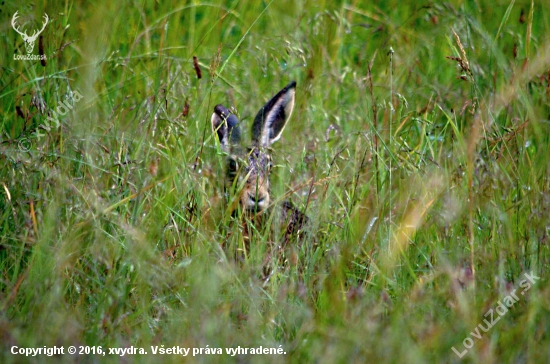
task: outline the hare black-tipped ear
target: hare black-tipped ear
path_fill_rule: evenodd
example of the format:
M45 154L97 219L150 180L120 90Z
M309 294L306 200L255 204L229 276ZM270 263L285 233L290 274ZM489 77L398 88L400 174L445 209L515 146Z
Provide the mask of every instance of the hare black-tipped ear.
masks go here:
M291 115L294 106L296 82L294 80L273 97L267 104L262 107L256 116L252 128L252 142L263 146L268 146L279 139L287 122Z
M211 117L212 129L217 135L223 150L229 152L231 145L239 144L241 139L239 126L237 117L221 104L214 107L214 112Z

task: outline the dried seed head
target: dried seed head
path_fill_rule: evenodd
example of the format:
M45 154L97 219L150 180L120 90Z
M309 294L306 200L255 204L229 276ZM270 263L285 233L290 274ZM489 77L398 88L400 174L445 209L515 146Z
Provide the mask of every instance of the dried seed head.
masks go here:
M198 79L201 79L202 77L202 72L200 66L198 62L198 58L195 56L193 56L193 63L196 74Z

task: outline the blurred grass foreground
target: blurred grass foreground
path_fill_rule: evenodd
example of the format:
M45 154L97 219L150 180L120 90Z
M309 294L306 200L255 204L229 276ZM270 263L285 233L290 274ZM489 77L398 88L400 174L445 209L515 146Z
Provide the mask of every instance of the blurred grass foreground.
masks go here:
M2 55L0 81L1 128L0 148L0 363L74 362L401 363L547 363L550 359L549 233L550 229L550 2L527 0L374 1L119 1L25 1L0 3ZM297 81L295 110L280 141L273 147L272 195L277 202L287 198L310 218L305 235L288 243L279 259L270 259L270 247L279 244L269 225L252 225L246 237L243 221L233 215L224 194L225 157L209 123L215 104L222 103L238 114L247 141L253 116L268 99L292 80ZM251 248L238 261L232 253L244 247L246 239ZM267 279L262 273L268 265L272 273Z

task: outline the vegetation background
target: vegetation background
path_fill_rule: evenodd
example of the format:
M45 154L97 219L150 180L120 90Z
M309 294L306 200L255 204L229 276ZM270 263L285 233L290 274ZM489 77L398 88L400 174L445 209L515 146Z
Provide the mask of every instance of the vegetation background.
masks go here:
M2 56L0 78L1 131L0 164L0 362L162 362L424 363L428 362L545 363L550 360L550 289L548 285L550 208L550 51L550 3L541 0L349 1L28 1L0 2ZM252 118L265 101L293 79L297 81L297 103L290 123L274 150L273 194L278 198L288 197L311 218L306 239L290 243L286 262L271 264L275 272L268 281L261 278L270 232L260 228L252 237L250 254L238 265L222 247L244 244L239 222L232 220L223 196L224 157L210 129L210 115L218 102L236 108L247 134ZM70 346L141 347L150 353L144 356L86 355L29 358L10 354L12 347ZM150 346L199 348L284 348L285 355L200 355L185 359L177 355L152 356ZM47 62L14 60L14 55L26 54L22 37L12 29L11 18L17 10L24 29L39 29L45 12L50 19L32 54L46 54ZM475 330L513 289L517 289L526 272L540 277L501 318L487 332ZM63 102L73 107L55 123L48 120Z

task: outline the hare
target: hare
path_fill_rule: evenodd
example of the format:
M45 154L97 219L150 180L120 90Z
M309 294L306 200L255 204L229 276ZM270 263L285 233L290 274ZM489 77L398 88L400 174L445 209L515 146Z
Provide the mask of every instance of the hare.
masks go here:
M292 113L295 101L296 82L292 81L280 91L259 110L252 124L252 142L250 147L244 149L241 145L241 133L237 117L221 104L215 106L211 119L213 132L217 134L222 149L227 155L225 185L226 195L232 196L234 201L238 201L241 211L250 221L259 222L263 221L260 217L269 215L265 213L271 211L270 178L270 173L272 165L270 152L268 148L279 139ZM283 223L284 238L283 245L288 242L291 236L298 236L308 220L307 216L294 207L290 201L285 201L278 207L279 217L273 220ZM248 229L245 225L245 241L247 251L249 242Z

